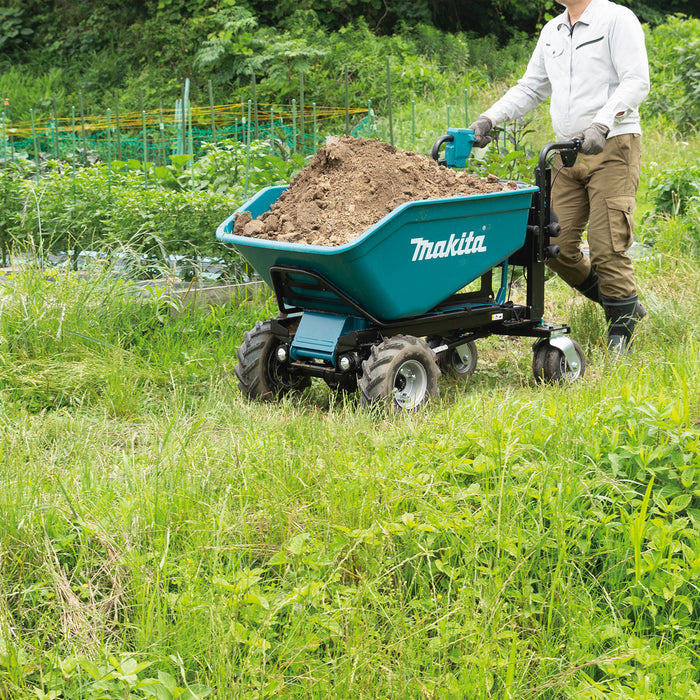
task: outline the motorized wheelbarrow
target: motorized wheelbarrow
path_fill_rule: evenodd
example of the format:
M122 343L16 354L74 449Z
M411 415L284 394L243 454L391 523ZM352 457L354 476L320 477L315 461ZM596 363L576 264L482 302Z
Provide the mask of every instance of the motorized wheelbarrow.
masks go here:
M544 321L545 261L559 253L552 241L560 231L550 207L551 177L550 156L559 152L566 168L574 164L580 141L550 143L540 151L534 186L518 182L514 189L484 194L405 202L349 243L334 247L258 239L233 234L235 215L247 210L255 218L267 211L287 187L269 187L258 192L217 228L217 239L232 244L273 290L280 312L276 317L257 322L237 351L236 373L241 391L248 397L275 400L310 385L313 377L323 379L331 388L349 392L360 391L363 403L413 411L438 394L438 380L442 372L465 378L474 372L477 362L476 340L493 335L533 337L533 372L536 379L544 382L571 381L583 376L586 361L579 345L569 337L569 326ZM433 144L432 157L448 167L464 166L474 139L471 129L451 129ZM526 283L523 304L507 299L510 278L521 267ZM439 160L443 144L445 160Z

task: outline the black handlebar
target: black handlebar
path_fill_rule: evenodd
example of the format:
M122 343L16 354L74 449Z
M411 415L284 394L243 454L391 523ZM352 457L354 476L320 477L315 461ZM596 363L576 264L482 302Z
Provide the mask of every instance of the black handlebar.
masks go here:
M543 171L546 167L546 160L549 154L553 151L558 151L565 167L570 167L575 163L577 154L581 147L582 143L582 139L576 138L569 141L553 142L545 145L540 152L538 162L538 168Z
M432 159L439 162L439 153L441 146L445 143L454 141L454 136L451 134L447 134L437 139L434 143L432 147L431 154Z

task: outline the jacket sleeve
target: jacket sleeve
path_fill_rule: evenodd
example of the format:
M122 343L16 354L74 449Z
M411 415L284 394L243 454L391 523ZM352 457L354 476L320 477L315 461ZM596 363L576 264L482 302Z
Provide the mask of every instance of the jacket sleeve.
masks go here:
M542 50L542 37L540 37L523 76L517 83L506 92L504 96L483 113L496 125L524 116L551 96L551 85L545 69L544 57Z
M617 74L619 83L603 106L597 113L593 121L612 128L616 122L636 110L648 94L650 87L649 69L643 29L636 17L629 9L620 7L621 11L609 35L610 51L613 67Z

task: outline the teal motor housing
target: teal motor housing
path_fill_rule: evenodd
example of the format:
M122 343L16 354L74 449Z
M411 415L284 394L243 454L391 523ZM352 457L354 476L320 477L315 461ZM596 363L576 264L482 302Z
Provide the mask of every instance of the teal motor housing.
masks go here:
M448 128L446 134L434 143L431 155L434 159L450 168L462 168L466 166L466 162L470 156L475 138L473 130L464 128ZM445 145L445 156L444 161L439 161L439 153L440 149L443 144Z

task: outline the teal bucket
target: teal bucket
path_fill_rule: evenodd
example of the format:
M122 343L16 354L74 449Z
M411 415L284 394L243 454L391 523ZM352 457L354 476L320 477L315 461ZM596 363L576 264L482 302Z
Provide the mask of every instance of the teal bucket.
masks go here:
M264 188L246 202L218 227L216 236L220 241L232 244L266 282L271 285L270 267L281 265L297 267L320 275L375 318L390 321L425 314L489 270L505 260L524 245L529 210L536 187L519 183L516 189L492 193L440 199L413 201L402 204L347 244L335 247L280 242L233 235L235 215L247 210L255 219L269 209L287 187L283 186ZM317 309L347 313L349 308L328 297L328 292L319 289ZM286 305L297 306L294 298L284 298Z

